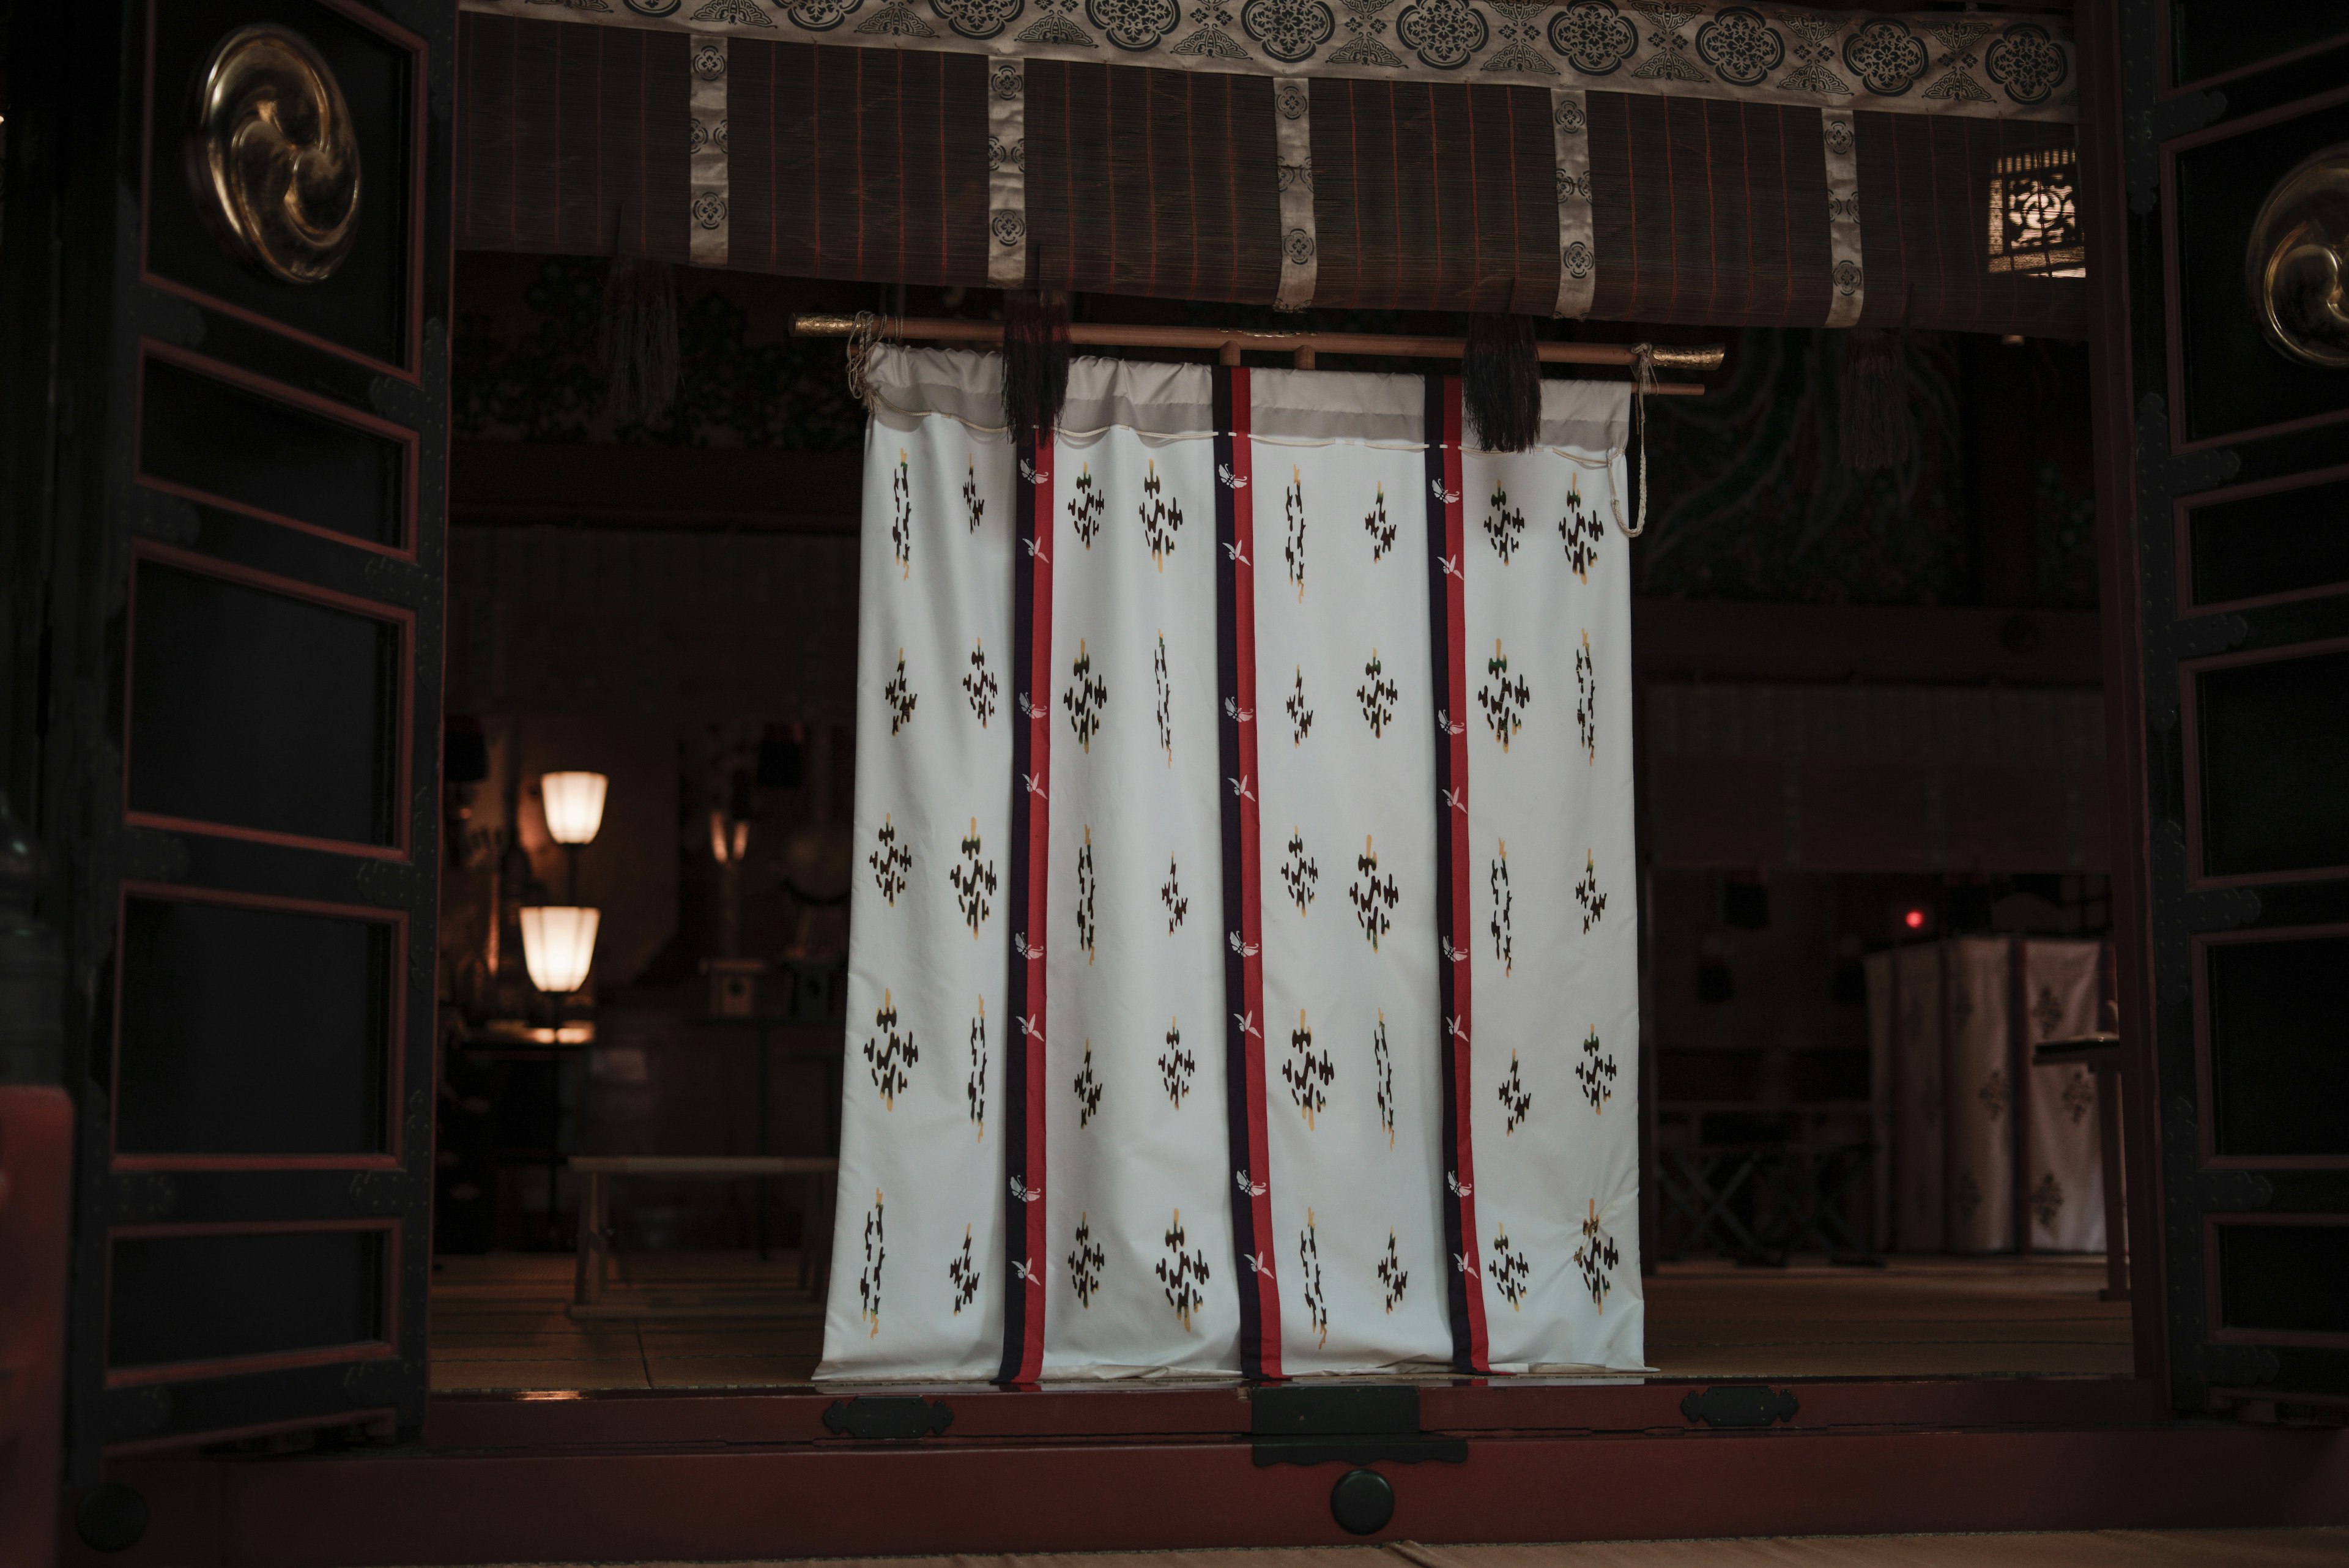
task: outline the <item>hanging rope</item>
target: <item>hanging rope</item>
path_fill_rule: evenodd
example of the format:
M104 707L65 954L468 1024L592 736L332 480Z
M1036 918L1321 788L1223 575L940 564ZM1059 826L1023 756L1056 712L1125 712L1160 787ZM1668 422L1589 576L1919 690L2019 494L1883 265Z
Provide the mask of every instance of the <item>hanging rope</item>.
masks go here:
M1631 425L1631 437L1638 449L1639 491L1635 525L1622 530L1628 538L1639 538L1645 530L1648 496L1647 433L1645 424L1645 398L1655 384L1654 346L1643 341L1631 348L1634 391Z
M867 372L867 356L883 336L884 318L873 311L860 311L855 314L845 348L845 373L848 389L852 397L869 410L874 409L875 394Z

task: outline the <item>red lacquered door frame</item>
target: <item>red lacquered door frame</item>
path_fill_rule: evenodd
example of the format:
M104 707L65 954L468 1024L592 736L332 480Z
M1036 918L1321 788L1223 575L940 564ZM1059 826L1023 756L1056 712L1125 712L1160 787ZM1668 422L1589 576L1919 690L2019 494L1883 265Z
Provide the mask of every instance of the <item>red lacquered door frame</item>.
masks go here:
M61 1473L66 1311L70 1241L74 1106L63 1087L55 1085L0 1084L0 1564L46 1564L55 1560L56 1493Z

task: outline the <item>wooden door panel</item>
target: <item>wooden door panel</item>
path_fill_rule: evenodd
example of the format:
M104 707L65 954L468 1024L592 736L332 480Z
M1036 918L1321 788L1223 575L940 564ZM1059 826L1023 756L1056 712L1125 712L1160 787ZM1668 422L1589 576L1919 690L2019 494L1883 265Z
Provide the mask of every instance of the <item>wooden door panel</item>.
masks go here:
M251 376L224 362L150 344L145 346L140 385L139 480L150 488L245 513L282 525L376 545L389 554L412 558L412 514L419 441L415 431L361 413L340 401ZM253 462L254 453L268 453L266 462Z
M124 888L114 1041L113 1167L127 1169L304 1158L321 1165L398 1163L398 1055L395 1048L405 1010L406 922L401 912L134 883Z
M2124 847L2151 939L2149 992L2122 1023L2144 1049L2130 1090L2158 1135L2159 1191L2137 1191L2136 1215L2158 1218L2160 1277L2137 1276L2156 1291L2172 1398L2181 1408L2219 1410L2349 1402L2349 1325L2323 1291L2340 1288L2349 1230L2349 1147L2316 1107L2349 1090L2336 997L2349 912L2349 559L2337 545L2349 484L2349 374L2287 358L2260 330L2247 268L2254 216L2279 179L2321 149L2349 140L2349 94L2339 87L2349 48L2324 42L2342 31L2225 0L2116 0L2129 202L2126 244L2102 252L2103 286L2127 294L2135 439L2134 494L2133 526L2107 537L2122 555L2105 581L2138 602L2105 612L2134 628L2137 669L2115 684L2144 798L2131 806L2145 837ZM2220 77L2223 91L2175 92L2174 82Z
M2195 886L2342 877L2349 870L2349 639L2333 639L2217 659L2187 660L2178 665L2185 747L2189 875Z
M2248 129L2228 119L2175 145L2165 157L2165 233L2171 262L2173 439L2181 450L2236 436L2349 418L2349 381L2339 373L2288 360L2271 348L2261 332L2246 275L2246 245L2253 220L2272 187L2292 168L2320 148L2349 140L2349 88L2306 104L2288 105L2249 119Z
M2159 40L2161 67L2156 78L2166 92L2231 78L2349 38L2349 26L2329 7L2299 0L2229 0L2226 5L2188 4L2176 6Z
M2197 610L2228 609L2349 592L2349 472L2334 468L2201 495L2178 508L2180 603Z
M31 801L59 866L51 909L68 946L67 1083L79 1106L68 1428L72 1472L88 1482L102 1456L323 1427L389 1437L421 1426L429 1241L446 411L454 0L109 0L11 14L10 57L80 63L83 70L11 79L10 129L37 177L11 183L11 275L42 276L26 234L57 234L47 353L21 358L11 387L57 418L7 431L13 472L45 471L43 623ZM340 265L311 282L273 272L202 215L204 160L190 158L197 78L222 41L255 26L295 33L337 82L357 159L359 200ZM88 76L111 68L121 92L91 92Z
M403 700L414 655L413 614L365 600L325 594L291 580L236 570L210 557L148 546L137 554L130 596L125 798L130 821L394 856L404 854L410 730Z
M449 69L446 49L434 60L417 25L430 24L441 7L425 5L369 6L349 0L222 0L219 3L139 6L136 24L145 53L145 139L140 170L142 275L148 285L285 335L346 354L413 382L420 376L428 234L434 228L426 196L445 204L446 163L433 164L428 139L447 127L445 106L436 121L426 97L432 71ZM229 26L284 25L307 39L334 71L363 151L360 224L348 257L331 277L294 287L254 272L223 249L210 233L185 171L188 88Z
M2196 942L2195 1028L2203 1076L2197 1087L2208 1110L2202 1118L2201 1157L2206 1167L2349 1168L2349 1121L2336 1113L2349 1099L2349 1049L2344 1048L2338 997L2340 976L2349 972L2349 926L2233 933Z

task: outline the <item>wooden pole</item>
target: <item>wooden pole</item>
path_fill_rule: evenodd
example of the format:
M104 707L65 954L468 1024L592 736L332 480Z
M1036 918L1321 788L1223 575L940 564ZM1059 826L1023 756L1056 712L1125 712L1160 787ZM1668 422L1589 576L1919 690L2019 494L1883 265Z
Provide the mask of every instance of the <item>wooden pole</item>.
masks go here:
M1319 354L1443 358L1461 357L1464 340L1451 337L1327 332L1279 333L1237 329L1129 324L1071 323L1070 340L1073 346L1214 350L1223 364L1237 364L1243 349L1296 355L1299 368L1310 368ZM904 318L881 317L873 328L879 338L993 345L1000 343L1004 332L1000 322L951 318ZM1570 342L1537 343L1541 362L1628 367L1635 362L1631 346ZM1719 369L1725 359L1724 345L1651 347L1651 362L1658 370L1705 371ZM793 317L790 331L798 337L850 337L859 329L857 317L834 314L803 314ZM1705 389L1695 383L1657 383L1649 389L1656 394L1702 396Z

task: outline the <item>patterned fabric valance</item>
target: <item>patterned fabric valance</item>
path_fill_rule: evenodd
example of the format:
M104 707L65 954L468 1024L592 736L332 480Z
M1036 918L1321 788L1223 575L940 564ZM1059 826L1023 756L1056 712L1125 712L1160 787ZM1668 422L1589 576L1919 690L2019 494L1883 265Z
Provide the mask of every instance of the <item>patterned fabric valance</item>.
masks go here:
M2078 75L2067 17L1928 14L1899 16L1683 0L1569 0L1564 5L1466 0L460 0L466 11L669 31L699 37L814 42L891 50L970 53L1019 61L1119 62L1184 71L1404 82L1453 79L1775 104L2074 121Z
M1282 307L1467 309L1702 326L1897 326L2076 337L2085 328L2084 250L2075 204L2076 129L2045 119L1915 113L1728 99L1691 87L1676 95L1418 75L1318 78L933 50L853 47L653 26L588 26L473 12L460 16L457 244L466 248L638 255L814 277L961 286L1033 286Z

